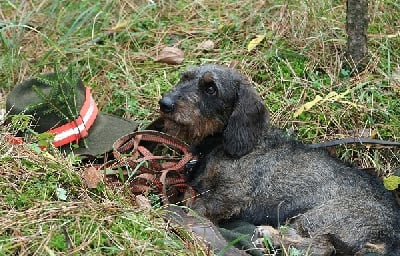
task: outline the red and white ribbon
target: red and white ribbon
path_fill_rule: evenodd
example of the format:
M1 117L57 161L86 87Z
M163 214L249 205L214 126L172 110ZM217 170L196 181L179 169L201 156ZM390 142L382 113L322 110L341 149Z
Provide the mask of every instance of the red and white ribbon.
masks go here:
M51 133L56 135L52 143L55 147L59 147L70 143L74 141L76 142L80 139L88 136L88 132L90 128L93 124L96 118L98 113L98 109L90 91L90 88L86 87L85 93L86 97L85 101L81 109L78 117L74 120L59 127L52 129L47 132Z

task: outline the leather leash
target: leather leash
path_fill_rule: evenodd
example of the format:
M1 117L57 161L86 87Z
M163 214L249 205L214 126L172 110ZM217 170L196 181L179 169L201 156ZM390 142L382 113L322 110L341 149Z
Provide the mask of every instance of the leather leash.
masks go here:
M107 168L117 171L108 175L106 171L106 178L107 182L115 184L121 184L117 176L120 176L120 170L124 170L123 173L124 178L128 181L130 190L135 194L141 194L150 192L160 194L164 204L171 203L169 199L174 197L174 192L184 193L188 189L194 196L194 191L186 182L184 175L187 164L192 165L196 158L189 150L189 146L176 138L161 132L155 131L145 130L132 133L119 138L113 145L113 152L115 159ZM161 150L160 155L153 154L149 149L142 145L150 142L154 147L156 152Z
M353 138L345 138L334 140L316 143L310 144L308 144L309 147L314 148L332 147L347 144L357 144L361 145L363 144L370 145L374 145L392 147L400 147L400 142L391 141L376 139L360 137L355 137Z

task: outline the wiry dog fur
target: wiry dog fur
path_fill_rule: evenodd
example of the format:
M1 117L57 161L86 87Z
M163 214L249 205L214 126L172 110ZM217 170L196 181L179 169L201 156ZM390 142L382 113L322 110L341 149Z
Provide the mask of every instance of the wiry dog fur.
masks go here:
M361 250L368 243L385 244L385 255L400 255L400 210L390 194L377 179L330 156L323 150L310 148L291 138L286 136L279 130L268 125L268 113L261 99L246 79L233 69L215 65L204 65L185 72L177 86L163 96L160 101L161 119L164 131L183 139L192 144L194 150L200 157L198 164L188 175L188 181L195 189L200 197L192 207L199 212L218 224L226 220L239 219L258 225L265 224L277 226L289 223L304 237L325 236L335 248L337 255L353 254Z

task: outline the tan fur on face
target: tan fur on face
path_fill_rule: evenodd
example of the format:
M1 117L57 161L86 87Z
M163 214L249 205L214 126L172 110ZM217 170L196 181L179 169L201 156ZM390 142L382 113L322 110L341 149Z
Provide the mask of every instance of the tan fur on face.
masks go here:
M194 144L200 141L206 137L222 131L224 127L223 121L210 117L204 117L200 112L198 108L194 106L193 99L188 98L183 102L177 102L175 111L171 114L163 114L165 132L172 135L182 139L190 144Z

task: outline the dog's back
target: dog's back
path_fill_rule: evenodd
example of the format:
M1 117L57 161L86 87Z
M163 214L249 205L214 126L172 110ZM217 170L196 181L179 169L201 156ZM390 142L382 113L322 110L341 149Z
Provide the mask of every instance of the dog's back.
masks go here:
M323 150L309 148L305 145L286 137L278 129L270 128L266 133L263 141L251 152L243 156L238 160L234 160L223 152L218 146L209 153L204 160L204 164L190 182L201 195L205 209L204 214L216 221L237 218L256 224L267 224L277 226L284 225L288 220L296 225L296 229L302 232L302 236L311 237L319 235L328 235L338 253L353 253L369 242L386 244L388 251L392 251L393 255L400 255L395 253L400 231L399 222L400 211L389 191L385 190L377 178L349 166L331 157Z

